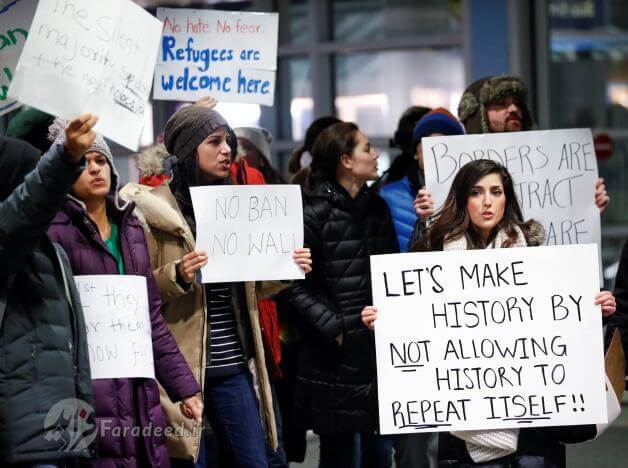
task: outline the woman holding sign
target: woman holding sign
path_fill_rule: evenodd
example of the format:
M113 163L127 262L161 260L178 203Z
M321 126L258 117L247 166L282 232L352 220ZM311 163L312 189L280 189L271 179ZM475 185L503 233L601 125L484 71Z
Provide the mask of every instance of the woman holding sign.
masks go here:
M303 341L298 367L295 394L296 410L308 428L314 429L320 436L320 467L351 467L361 459L362 466L390 466L390 453L375 433L377 422L374 343L371 334L360 324L360 310L371 301L369 255L395 253L399 250L390 214L385 202L367 187L367 181L376 179L378 154L355 124L342 122L330 126L319 135L313 149L311 171L305 190L304 220L305 226L305 242L312 250L314 265L313 273L303 281L296 282L279 296L294 313ZM354 451L354 437L360 435L361 454Z
M414 250L419 251L484 249L535 246L542 245L544 241L543 227L531 220L525 223L515 194L511 176L503 166L490 160L478 160L464 165L456 176L443 207L422 224L421 236ZM582 442L596 437L596 425L491 430L483 431L461 431L453 433L439 433L438 448L439 467L468 467L475 466L495 468L506 467L541 468L557 468L565 466L565 443ZM615 313L615 300L611 292L603 291L596 295L595 303L601 305L602 314L606 316ZM377 310L373 307L366 307L361 314L365 325L372 329L377 316Z
M117 193L118 177L110 150L100 135L85 154L86 167L73 186L65 206L54 219L49 230L49 237L63 246L68 255L74 275L138 275L146 278L151 327L152 349L156 377L171 400L180 402L180 412L187 417L201 422L203 404L198 395L200 388L169 330L161 313L161 303L150 263L144 232L133 212L133 205L120 206ZM159 389L156 380L143 378L92 379L94 395L98 456L93 466L150 466L169 467L170 463L164 435L166 420L160 404ZM57 119L50 129L51 138L61 143L66 135L60 131L64 123ZM132 328L134 324L121 322L120 327Z
M205 106L195 105L180 110L168 120L165 130L165 146L176 158L171 182L151 189L136 185L125 187L124 194L134 201L145 218L153 265L164 307L164 314L183 353L198 379L203 385L206 415L220 445L220 458L224 466L251 467L268 467L264 435L275 450L278 444L271 392L259 319L258 300L275 293L285 286L280 281L197 284L196 274L208 261L208 255L195 249L196 221L191 201L190 186L231 184L230 171L236 152L235 135L226 120L216 111ZM190 460L198 456L200 433L184 437L176 437L171 440L171 458ZM296 249L294 258L307 274L310 269L311 260L308 249ZM164 402L168 417L175 425L180 417L168 403Z

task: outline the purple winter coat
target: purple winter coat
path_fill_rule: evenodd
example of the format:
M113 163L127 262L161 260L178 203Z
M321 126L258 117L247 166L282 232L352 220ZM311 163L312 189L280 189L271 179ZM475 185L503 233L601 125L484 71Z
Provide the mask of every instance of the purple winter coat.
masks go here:
M157 381L142 378L92 379L97 427L101 428L97 438L98 458L92 465L99 468L144 466L161 467L170 467L164 431L166 420L161 405ZM119 226L120 244L126 274L145 276L147 280L156 378L174 402L198 394L201 390L166 324L161 312L161 303L151 265L144 232L138 220L132 213L133 205L129 204L122 212L108 198L107 215ZM116 261L101 238L96 226L87 215L83 207L70 198L54 219L48 232L50 239L61 244L67 253L75 275L119 274ZM133 437L131 430L135 426L146 427L150 424L153 429L148 437ZM116 433L110 429L118 427L120 432ZM136 422L136 410L139 417L139 423Z

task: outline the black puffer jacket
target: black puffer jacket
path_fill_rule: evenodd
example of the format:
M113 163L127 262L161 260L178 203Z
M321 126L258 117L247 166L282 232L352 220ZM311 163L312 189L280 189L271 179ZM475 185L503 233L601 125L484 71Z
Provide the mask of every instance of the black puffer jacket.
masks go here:
M83 414L72 406L78 400L92 406L91 382L84 321L69 264L62 250L57 252L46 234L48 224L65 201L65 196L74 180L80 175L82 168L67 161L60 146L53 147L17 189L13 190L26 173L35 165L39 153L28 145L17 140L0 137L0 172L4 178L0 200L0 288L6 289L9 280L13 282L7 293L7 304L0 334L0 459L6 463L45 461L91 456L93 452L89 442L94 431L88 408ZM58 403L65 400L65 412L49 411ZM86 430L85 437L72 438L76 431Z
M320 181L306 194L304 208L305 244L312 249L313 270L306 280L295 283L281 294L280 298L295 314L298 328L305 339L300 357L295 394L296 415L303 416L306 426L324 434L352 431L372 430L376 427L377 405L375 380L376 376L373 335L362 323L360 315L363 308L372 304L369 255L398 252L398 246L390 214L385 201L365 187L354 200L337 182ZM336 341L342 335L342 346Z

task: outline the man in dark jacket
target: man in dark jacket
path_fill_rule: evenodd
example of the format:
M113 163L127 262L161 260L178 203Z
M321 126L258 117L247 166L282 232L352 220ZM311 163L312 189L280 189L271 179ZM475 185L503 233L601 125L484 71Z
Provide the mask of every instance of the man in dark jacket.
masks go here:
M6 463L35 464L62 466L75 458L90 458L93 454L90 411L91 407L91 385L84 323L77 292L65 254L46 237L48 225L65 200L65 196L83 168L81 162L84 153L91 145L95 135L91 130L97 118L87 114L74 120L66 129L67 141L64 146L56 145L38 162L39 152L26 142L0 136L0 173L3 179L0 189L0 313L0 376L0 459Z

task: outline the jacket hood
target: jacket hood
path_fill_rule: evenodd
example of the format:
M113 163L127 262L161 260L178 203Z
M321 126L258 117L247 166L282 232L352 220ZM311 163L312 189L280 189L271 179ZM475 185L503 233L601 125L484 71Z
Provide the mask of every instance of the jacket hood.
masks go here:
M40 152L35 148L26 142L12 138L0 136L0 174L2 174L3 181L0 187L0 201L3 201L10 196L13 191L24 181L24 177L35 168L40 157Z
M468 134L490 133L486 107L489 103L507 96L515 96L519 98L523 115L523 130L529 130L537 128L529 108L528 97L528 89L521 79L513 75L498 75L485 77L473 82L465 91L458 106L458 116L463 123Z
M541 224L534 220L528 220L522 227L528 246L540 246L544 245L545 241L545 230Z
M179 209L175 198L171 191L169 181L166 181L155 188L135 183L130 183L123 187L120 192L120 197L125 200L135 203L136 207L134 213L143 224L175 235L180 235L186 231L186 225L183 217Z

